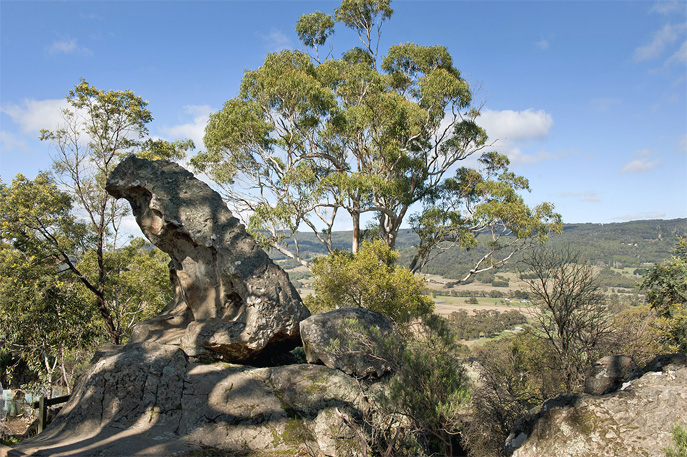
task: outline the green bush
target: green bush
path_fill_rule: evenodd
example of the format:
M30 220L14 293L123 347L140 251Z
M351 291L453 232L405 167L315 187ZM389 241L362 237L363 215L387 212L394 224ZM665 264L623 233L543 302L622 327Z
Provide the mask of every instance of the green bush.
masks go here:
M314 264L312 270L315 294L306 298L306 304L312 312L321 312L344 307L359 307L378 312L397 322L406 322L433 311L434 305L432 298L425 294L426 282L405 268L394 265L399 255L380 240L374 242L364 242L359 252L354 254L337 250L328 256L318 259Z

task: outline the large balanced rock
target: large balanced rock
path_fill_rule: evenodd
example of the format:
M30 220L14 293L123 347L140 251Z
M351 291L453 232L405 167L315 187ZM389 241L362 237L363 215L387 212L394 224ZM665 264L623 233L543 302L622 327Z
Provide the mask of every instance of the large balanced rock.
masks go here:
M672 446L671 430L676 423L684 422L687 409L687 366L673 360L659 372L648 372L638 379L630 381L621 390L602 396L595 396L586 394L562 396L548 401L518 425L510 435L506 444L506 452L514 457L575 457L588 456L605 457L628 456L665 457L664 448Z
M359 386L354 379L324 366L306 364L258 368L220 362L205 364L190 362L178 347L156 343L141 343L121 347L111 346L101 350L59 415L44 432L15 446L15 450L36 456L184 456L197 452L204 446L223 450L229 455L299 453L326 456L355 456L362 445L361 427L354 424L369 410Z
M613 355L604 357L595 362L590 371L585 382L585 393L596 395L600 395L608 393L621 387L624 383L641 375L642 371L637 366L632 357L624 355Z
M330 368L335 368L355 377L380 377L392 369L391 364L384 355L390 351L385 346L385 338L393 337L394 329L392 321L376 312L361 308L342 308L308 317L300 323L301 336L308 363L322 363Z
M120 163L107 178L106 190L115 197L128 199L141 230L152 243L171 256L170 275L174 289L174 299L163 311L161 316L137 325L130 342L156 341L180 346L188 355L196 357L211 356L228 361L245 361L269 353L289 350L299 344L299 322L310 315L285 272L272 262L225 205L219 194L179 165L168 161L150 161L131 156Z

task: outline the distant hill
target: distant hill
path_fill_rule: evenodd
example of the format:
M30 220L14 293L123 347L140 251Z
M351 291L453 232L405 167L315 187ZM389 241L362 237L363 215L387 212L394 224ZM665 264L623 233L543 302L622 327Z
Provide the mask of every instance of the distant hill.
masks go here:
M603 267L626 268L645 268L652 264L669 258L675 246L677 236L687 236L687 218L668 220L645 220L606 224L585 223L581 224L564 224L563 234L550 236L549 244L553 246L567 245L582 252L593 264ZM474 263L485 252L478 248L468 251L457 249L451 249L427 265L422 272L440 275L449 279L456 279L463 276ZM313 258L326 252L313 234L304 232L298 234L298 240L302 253L308 258ZM397 248L402 254L401 262L408 264L412 256L412 247L418 240L417 236L409 230L402 230L397 241ZM334 247L345 250L350 249L351 232L342 231L332 233ZM287 260L283 256L272 250L271 255L276 260Z

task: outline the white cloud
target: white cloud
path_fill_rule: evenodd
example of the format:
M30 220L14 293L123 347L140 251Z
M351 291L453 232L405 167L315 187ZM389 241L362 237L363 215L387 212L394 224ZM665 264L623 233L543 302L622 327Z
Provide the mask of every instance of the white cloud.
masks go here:
M205 130L209 117L213 110L209 105L190 105L184 107L184 112L192 117L192 122L182 124L168 127L161 127L160 131L166 136L168 140L173 140L189 138L193 141L197 148L202 147L203 143L203 138Z
M679 139L678 146L680 151L683 152L687 152L687 134L685 135L684 135Z
M542 110L533 111L531 108L523 111L503 110L499 111L485 109L477 120L477 121L486 131L490 138L502 140L523 141L540 140L546 138L553 124L553 120L551 115Z
M542 162L546 160L551 160L556 158L555 155L543 150L535 154L526 154L522 152L520 148L505 146L501 152L505 153L513 164L532 165Z
M53 41L51 45L47 47L47 51L50 55L69 54L75 55L90 56L93 54L91 50L87 48L79 46L76 38L68 38L59 41L57 40Z
M265 48L270 52L279 52L283 50L293 48L292 44L291 39L278 29L272 28L269 33L265 34L261 32L256 32L256 36L263 40Z
M591 105L593 110L601 112L607 112L614 107L620 104L622 100L614 98L596 98L591 100Z
M550 44L548 40L544 39L541 40L535 43L536 47L540 49L541 50L547 50L550 48Z
M687 64L687 40L682 45L666 62L666 66L674 64Z
M9 115L13 122L19 126L22 132L27 133L36 133L43 129L55 129L62 121L62 110L68 107L68 102L64 99L53 99L41 100L25 99L19 104L11 103L0 105L0 112Z
M562 193L561 196L567 198L574 198L582 202L601 202L602 200L600 196L599 196L593 191L585 190L587 191L575 192L577 193L570 192Z
M653 37L650 43L635 49L634 58L638 62L655 59L661 55L670 44L674 43L685 29L685 24L680 24L676 26L668 23L660 30L654 33Z
M620 173L640 173L648 171L656 167L660 164L659 160L650 161L646 159L637 159L631 161L625 165L623 167L620 171Z
M541 151L535 154L527 154L522 152L521 147L529 142L545 140L553 124L553 119L551 115L542 110L527 109L523 111L505 110L496 111L485 109L477 120L478 124L484 128L492 141L496 141L496 145L502 153L508 156L512 163L530 165L555 158L553 154L546 151Z
M653 219L660 219L665 218L667 212L656 212L652 213L641 213L629 214L621 216L613 217L612 220L621 221L625 221Z

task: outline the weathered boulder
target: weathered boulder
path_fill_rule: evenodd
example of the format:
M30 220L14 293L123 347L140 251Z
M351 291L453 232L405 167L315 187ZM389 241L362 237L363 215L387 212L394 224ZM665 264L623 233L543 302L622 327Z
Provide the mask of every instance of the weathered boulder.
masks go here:
M165 161L150 161L131 156L120 163L108 177L106 187L111 196L128 199L141 230L152 243L171 256L170 276L174 289L174 298L158 317L137 325L132 335L131 342L156 341L180 346L188 355L196 357L213 357L228 361L246 361L271 351L287 351L299 344L299 322L310 315L285 272L272 262L225 205L219 194L176 163Z
M639 455L649 457L665 457L663 449L672 445L671 430L676 423L684 420L687 409L687 365L674 362L661 372L648 372L639 378L631 381L620 390L603 396L595 396L586 394L562 396L546 402L518 424L509 437L506 444L506 453L515 457L577 457L588 456L607 457Z
M383 339L394 335L394 327L391 320L376 312L361 308L342 308L312 316L300 322L300 330L307 361L311 363L322 363L328 367L338 369L350 375L358 377L381 377L392 369L391 364L383 355L389 351L384 346Z
M601 395L615 390L621 387L625 382L638 377L643 373L637 366L632 357L624 355L605 356L595 362L590 371L585 382L585 393L596 395Z
M69 401L51 425L41 434L14 446L16 450L35 456L92 456L187 455L205 446L226 450L227 455L246 455L252 452L306 452L310 455L335 456L358 456L360 426L355 425L368 407L357 382L339 371L322 366L306 364L264 368L256 368L221 362L202 364L191 362L178 347L153 342L106 348L98 354Z

